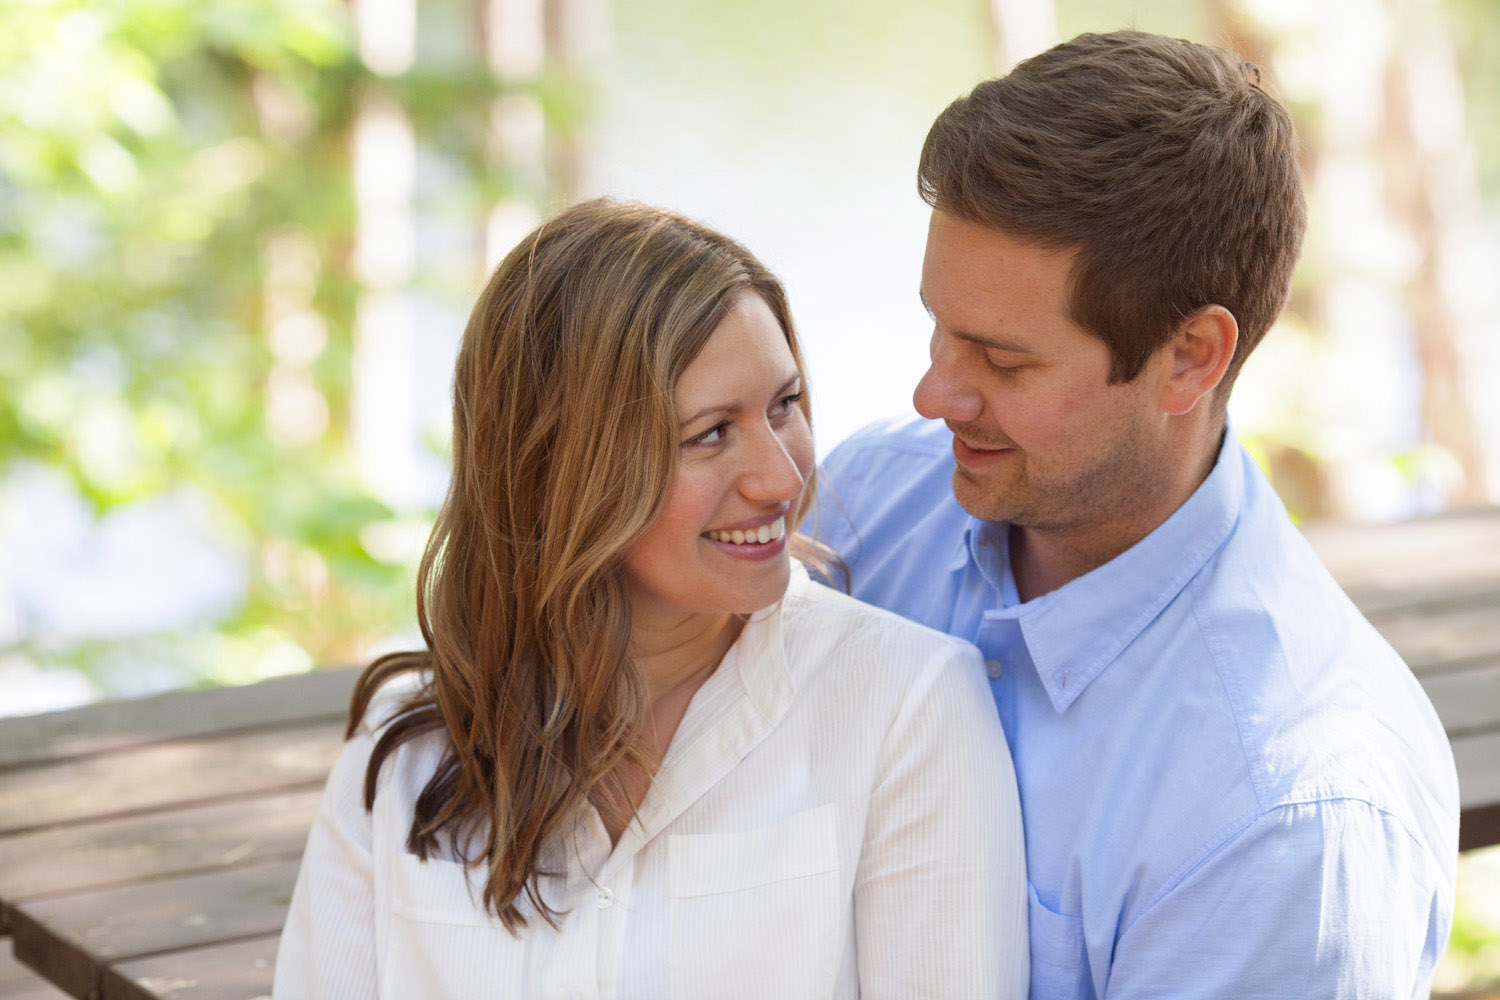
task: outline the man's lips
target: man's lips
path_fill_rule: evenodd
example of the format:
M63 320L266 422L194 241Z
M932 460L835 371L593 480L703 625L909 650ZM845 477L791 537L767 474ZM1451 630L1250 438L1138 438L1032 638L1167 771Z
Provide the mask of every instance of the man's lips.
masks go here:
M984 445L976 443L972 444L955 431L953 439L953 450L957 461L962 465L970 468L986 466L996 463L1015 453L1016 449L1008 446L1002 447Z

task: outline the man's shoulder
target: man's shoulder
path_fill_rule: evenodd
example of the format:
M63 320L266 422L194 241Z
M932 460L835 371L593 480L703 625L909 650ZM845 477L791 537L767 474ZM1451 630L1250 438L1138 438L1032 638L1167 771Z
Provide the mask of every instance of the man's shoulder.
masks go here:
M844 473L869 463L910 463L919 464L934 461L951 460L951 433L942 421L930 420L919 417L884 418L869 424L856 431L837 445L823 463L825 468Z
M859 597L923 620L930 618L910 603L915 580L931 581L933 571L951 560L962 542L964 529L970 519L951 493L954 464L951 433L941 422L913 419L875 423L852 435L831 454L820 468L817 505L808 525L819 541L833 550L853 576L850 583ZM947 622L950 616L944 612L930 620Z
M1458 810L1452 756L1439 719L1410 669L1338 586L1274 498L1251 489L1237 526L1221 551L1189 585L1193 625L1211 661L1213 674L1226 699L1261 810L1276 810L1295 803L1358 801L1396 817L1419 839L1435 847L1444 843Z
M1321 823L1322 810L1366 807L1390 818L1435 854L1447 848L1456 824L1457 804L1452 759L1440 722L1410 670L1339 588L1291 522L1269 486L1252 473L1232 526L1215 551L1122 654L1130 669L1108 669L1090 686L1085 710L1100 726L1089 729L1107 754L1136 764L1147 759L1156 784L1140 796L1153 807L1139 816L1135 843L1155 845L1152 869L1166 886L1197 859L1231 846L1267 821ZM1116 851L1121 812L1102 835L1103 853L1131 872L1142 862L1135 849ZM1097 779L1131 788L1128 768L1098 768ZM1181 795L1163 794L1158 788L1186 790ZM1196 793L1204 787L1217 789L1212 797Z
M906 517L945 505L957 508L950 489L954 464L951 433L942 422L913 418L885 420L866 426L839 444L820 466L820 514L835 521L848 520L848 526L861 531L890 516Z
M869 645L880 659L911 660L938 660L977 655L974 645L963 638L949 634L887 609L858 598L828 584L805 577L795 581L788 591L786 605L790 633L796 633L799 641L811 636L824 645L837 646L853 640Z

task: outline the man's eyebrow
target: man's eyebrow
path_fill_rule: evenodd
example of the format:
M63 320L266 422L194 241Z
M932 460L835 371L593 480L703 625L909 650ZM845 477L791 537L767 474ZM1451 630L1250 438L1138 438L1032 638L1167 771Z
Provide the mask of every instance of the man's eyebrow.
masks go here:
M1000 337L960 330L952 330L950 335L985 348L1019 354L1036 355L1042 353L1034 348ZM931 318L935 317L925 298L923 290L919 286L918 293L923 307Z
M705 407L694 414L680 420L680 424L685 426L711 414L735 415L740 412L741 408L737 403ZM798 383L802 376L800 372L795 372L775 390L772 397L779 397L789 392Z

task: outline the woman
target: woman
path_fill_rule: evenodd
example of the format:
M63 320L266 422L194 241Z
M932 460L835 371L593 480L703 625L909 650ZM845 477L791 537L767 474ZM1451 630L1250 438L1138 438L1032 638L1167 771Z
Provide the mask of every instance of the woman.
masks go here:
M427 649L377 659L354 689L348 741L334 768L308 844L278 956L275 997L299 997L941 998L1024 996L1028 966L1021 826L1011 764L974 649L813 583L790 553L814 548L793 534L812 500L813 452L801 357L781 285L739 244L669 212L599 200L565 211L529 235L500 265L474 308L456 364L452 485L420 567L417 611ZM410 681L404 700L379 689L401 674Z

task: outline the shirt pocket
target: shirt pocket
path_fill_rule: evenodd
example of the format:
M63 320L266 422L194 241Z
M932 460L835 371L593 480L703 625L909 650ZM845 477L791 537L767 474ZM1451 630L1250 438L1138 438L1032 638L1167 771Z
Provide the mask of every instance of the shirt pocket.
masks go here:
M1085 976L1087 968L1081 917L1065 915L1050 909L1041 902L1034 886L1028 880L1028 903L1031 958L1031 1000L1086 1000L1093 997L1092 988Z
M830 995L842 956L840 930L846 900L842 900L836 812L831 804L799 813L768 828L744 833L675 835L668 840L669 939L670 992L674 1000L757 998L774 996L786 1000L809 1000Z
M397 853L391 867L391 925L389 942L380 957L382 996L412 1000L437 1000L461 996L512 995L525 983L526 933L523 929L521 942L511 936L499 920L480 906L485 871L469 872L463 864L436 859L422 860L411 854Z

